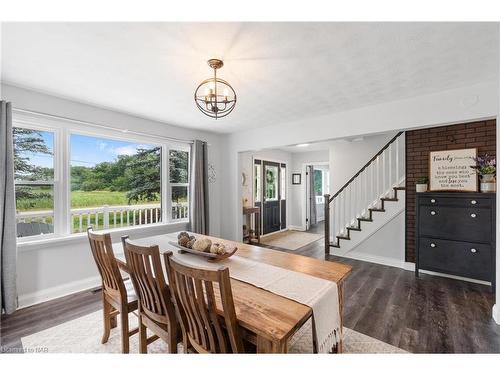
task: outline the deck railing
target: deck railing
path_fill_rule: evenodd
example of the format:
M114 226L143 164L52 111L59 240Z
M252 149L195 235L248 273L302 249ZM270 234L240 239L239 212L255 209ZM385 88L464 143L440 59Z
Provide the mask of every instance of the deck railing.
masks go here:
M106 205L99 207L94 207L71 209L70 213L72 225L71 232L76 233L85 231L88 226L92 226L96 229L103 229L123 227L156 223L161 221L161 204L144 204L142 205L132 205L110 206ZM43 223L52 225L54 220L54 214L53 210L48 210L44 211L32 211L18 212L16 216L17 223ZM172 203L172 220L179 220L188 218L188 204L187 203Z

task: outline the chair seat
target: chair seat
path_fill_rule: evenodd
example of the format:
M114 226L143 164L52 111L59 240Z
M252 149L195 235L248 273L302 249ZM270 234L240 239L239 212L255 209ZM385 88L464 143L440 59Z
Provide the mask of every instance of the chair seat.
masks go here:
M134 302L138 300L132 281L129 278L128 280L124 280L124 285L126 290L127 296L127 302L129 303Z

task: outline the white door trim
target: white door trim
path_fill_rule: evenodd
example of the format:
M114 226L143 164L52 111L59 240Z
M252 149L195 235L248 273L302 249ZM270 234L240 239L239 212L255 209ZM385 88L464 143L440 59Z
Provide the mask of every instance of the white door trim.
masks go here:
M307 166L312 165L330 165L330 161L322 161L320 162L308 162L302 163L301 172L301 181L305 182L300 184L300 196L302 197L301 202L301 210L302 214L301 223L302 223L301 228L302 232L307 230L307 223L306 219L308 219L307 200L308 199L307 194L307 183L306 176ZM329 168L330 176L331 180L332 173L331 168Z

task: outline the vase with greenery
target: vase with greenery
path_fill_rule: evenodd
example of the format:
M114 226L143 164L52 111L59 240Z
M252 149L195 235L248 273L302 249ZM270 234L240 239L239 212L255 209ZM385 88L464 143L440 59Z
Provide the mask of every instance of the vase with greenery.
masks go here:
M428 178L426 177L418 177L416 180L416 192L420 193L422 192L426 192L428 189Z
M481 185L481 192L494 192L496 189L496 179L495 181L496 173L496 157L485 154L484 156L480 156L473 158L475 165L470 167L475 169L480 177Z

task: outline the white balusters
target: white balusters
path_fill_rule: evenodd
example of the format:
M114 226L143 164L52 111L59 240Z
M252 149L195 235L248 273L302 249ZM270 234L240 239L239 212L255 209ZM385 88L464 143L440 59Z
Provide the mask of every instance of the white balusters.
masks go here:
M368 208L380 207L380 198L393 196L392 188L399 185L402 181L404 177L404 164L405 160L404 133L399 135L382 151L343 189L334 196L330 205L330 229L333 234L333 240L336 241L335 235L347 235L346 227L357 226L357 218L368 217ZM178 210L178 215L182 216Z
M388 189L391 189L392 187L393 182L392 177L392 169L393 165L392 160L392 153L393 149L392 148L392 144L390 144L388 149L389 153L388 167Z

